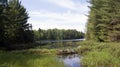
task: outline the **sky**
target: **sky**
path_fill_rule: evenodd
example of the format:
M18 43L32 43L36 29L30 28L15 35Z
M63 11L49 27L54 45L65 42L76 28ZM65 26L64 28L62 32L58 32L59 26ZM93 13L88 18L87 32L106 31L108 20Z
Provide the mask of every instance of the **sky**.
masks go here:
M34 30L35 28L36 30L40 28L43 29L52 29L56 28L61 29L76 29L77 31L81 31L85 32L85 26L87 22L88 17L85 15L88 15L89 10L88 6L89 4L85 1L87 0L21 0L23 6L26 8L30 18L28 19L28 23L32 24Z

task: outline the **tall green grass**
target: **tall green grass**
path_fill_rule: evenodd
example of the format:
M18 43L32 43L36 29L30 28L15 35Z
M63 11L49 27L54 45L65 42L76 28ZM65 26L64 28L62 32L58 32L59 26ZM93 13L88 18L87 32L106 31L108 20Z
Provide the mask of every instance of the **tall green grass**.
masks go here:
M113 42L109 43L103 43L90 41L87 41L79 43L81 44L81 48L78 49L79 54L83 55L82 62L81 62L83 66L84 67L119 67L120 65L120 43L111 43Z
M7 52L1 51L0 54L0 67L64 67L64 64L63 63L58 61L54 55L44 55L46 54L42 55L38 54L33 54L19 53L15 52L17 53L11 52Z
M83 64L84 67L84 65L88 67L119 67L120 63L119 65L119 59L116 57L115 57L108 52L104 52L95 51L91 52L90 52L85 56L84 57L82 60Z

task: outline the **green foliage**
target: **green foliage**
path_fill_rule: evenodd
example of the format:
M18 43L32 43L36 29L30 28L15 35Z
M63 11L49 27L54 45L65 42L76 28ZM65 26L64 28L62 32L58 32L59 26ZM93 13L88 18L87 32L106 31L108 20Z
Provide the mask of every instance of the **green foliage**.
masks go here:
M22 6L20 1L18 0L11 0L7 3L9 4L5 7L4 6L0 6L0 33L1 31L0 36L0 47L4 47L8 49L11 48L11 44L13 47L13 44L19 44L28 43L32 43L34 39L33 31L32 30L31 31L32 27L31 25L27 23L27 21L28 17L29 19L28 14L25 8Z
M120 66L119 62L120 64L120 48L119 50L120 46L119 44L120 44L120 43L114 43L110 42L111 43L106 43L102 42L104 43L100 42L102 43L90 41L85 41L87 42L81 42L80 45L81 43L81 48L77 49L80 54L83 55L82 62L81 62L83 66L84 67L119 67Z
M55 29L51 29L45 30L40 29L38 30L34 30L35 35L35 39L38 40L57 40L70 39L77 39L84 38L84 33L83 32L79 32L75 30L66 30L62 29L64 30Z
M84 61L82 61L84 65L86 65L88 67L118 67L119 65L119 59L113 56L108 52L103 52L93 51L95 52L90 52L85 56L84 57L82 60Z
M45 55L31 54L25 54L24 52L24 54L16 52L17 53L13 52L15 53L11 52L0 52L0 67L64 67L64 64L63 63L58 61L55 57L56 56Z
M119 11L120 7L120 2L118 0L112 1L114 0L90 0L90 2L92 6L90 6L90 10L91 10L89 13L89 17L88 15L89 19L87 25L87 32L86 36L87 40L91 40L91 39L95 41L101 41L99 42L110 41L120 41L120 34L119 36L120 32L120 9Z

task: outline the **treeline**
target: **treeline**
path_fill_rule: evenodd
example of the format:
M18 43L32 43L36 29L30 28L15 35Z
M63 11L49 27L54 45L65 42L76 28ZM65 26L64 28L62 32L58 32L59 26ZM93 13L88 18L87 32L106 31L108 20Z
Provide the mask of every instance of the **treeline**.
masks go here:
M32 30L32 25L28 23L27 22L27 21L29 17L27 12L25 8L23 7L25 6L22 6L20 1L18 0L9 0L9 2L6 0L4 0L0 1L5 3L1 4L0 5L0 47L8 48L8 49L12 47L10 46L14 46L14 44L18 45L22 44L31 43L34 41L34 34Z
M93 6L90 6L90 10L91 10L89 13L89 17L88 15L89 19L87 25L87 29L86 38L87 40L91 40L103 42L107 42L111 41L113 42L115 41L120 42L120 0L90 0L90 4Z
M37 29L39 30L34 30L35 35L35 39L38 40L57 40L70 39L77 39L84 38L84 34L85 33L81 32L74 30L71 29L67 30L61 29L63 30L55 29L47 29L49 30Z

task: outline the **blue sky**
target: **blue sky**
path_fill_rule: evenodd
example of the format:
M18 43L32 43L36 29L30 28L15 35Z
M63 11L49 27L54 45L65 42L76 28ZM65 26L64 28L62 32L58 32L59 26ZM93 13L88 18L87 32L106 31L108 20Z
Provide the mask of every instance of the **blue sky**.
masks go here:
M37 28L46 29L51 29L55 28L62 29L75 29L79 31L85 31L85 27L87 20L88 19L86 15L88 15L89 8L86 6L90 5L85 1L87 0L20 0L22 1L22 5L26 8L28 12L30 17L28 21L29 24L30 22L33 26L33 29L39 29Z

